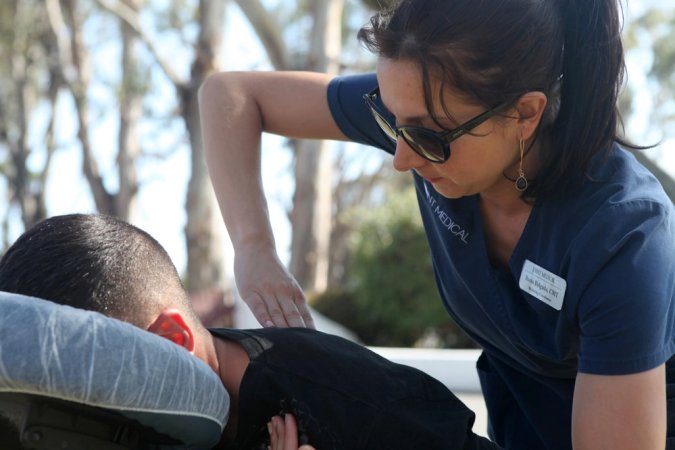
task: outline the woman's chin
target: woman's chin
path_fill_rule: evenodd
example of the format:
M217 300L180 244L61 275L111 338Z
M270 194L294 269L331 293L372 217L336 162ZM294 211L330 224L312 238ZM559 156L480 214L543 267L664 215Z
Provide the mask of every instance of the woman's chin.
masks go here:
M431 183L435 191L444 197L450 199L456 199L473 194L464 187L459 186L444 179L443 181L435 183Z

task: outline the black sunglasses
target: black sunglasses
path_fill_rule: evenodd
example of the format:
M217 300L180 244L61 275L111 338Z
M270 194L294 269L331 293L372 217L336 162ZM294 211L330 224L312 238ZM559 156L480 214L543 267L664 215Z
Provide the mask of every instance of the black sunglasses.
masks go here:
M400 136L420 156L433 163L442 163L448 160L451 154L450 143L462 136L505 109L512 104L513 100L505 102L473 118L461 125L451 130L437 132L428 128L404 125L396 127L390 124L375 102L380 95L379 86L372 91L364 95L363 99L370 110L378 125L387 136L395 142Z

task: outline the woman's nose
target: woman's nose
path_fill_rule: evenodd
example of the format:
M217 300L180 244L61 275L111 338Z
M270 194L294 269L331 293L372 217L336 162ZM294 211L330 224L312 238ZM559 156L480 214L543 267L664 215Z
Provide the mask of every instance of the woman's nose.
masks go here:
M397 141L393 162L394 168L398 171L404 172L418 168L425 164L426 160L416 153L405 141L405 140L399 137Z

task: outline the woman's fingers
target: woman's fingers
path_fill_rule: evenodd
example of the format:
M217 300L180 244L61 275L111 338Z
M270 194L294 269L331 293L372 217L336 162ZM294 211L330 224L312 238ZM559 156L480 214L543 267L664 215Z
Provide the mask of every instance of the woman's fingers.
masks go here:
M298 434L297 423L293 415L287 413L284 417L278 416L273 417L268 424L268 429L270 436L270 450L316 450L312 445L304 445L298 448Z

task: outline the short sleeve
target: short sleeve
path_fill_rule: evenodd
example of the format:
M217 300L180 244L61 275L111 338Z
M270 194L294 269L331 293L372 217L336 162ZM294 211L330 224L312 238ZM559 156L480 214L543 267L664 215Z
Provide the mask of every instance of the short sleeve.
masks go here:
M660 203L647 200L634 200L615 204L601 212L603 227L594 226L591 219L582 242L576 243L579 249L577 273L586 278L587 284L578 304L578 320L580 331L579 371L604 375L635 373L651 369L666 361L675 351L673 333L675 290L675 226L672 209ZM584 255L583 248L594 249Z
M334 78L329 85L327 94L329 107L333 117L338 126L345 135L355 142L382 149L393 155L396 146L382 131L378 126L363 99L363 95L373 90L377 85L377 80L374 73L351 75Z

